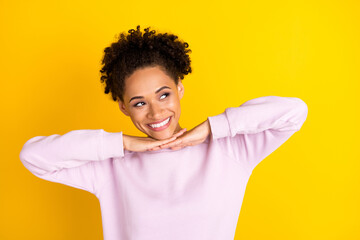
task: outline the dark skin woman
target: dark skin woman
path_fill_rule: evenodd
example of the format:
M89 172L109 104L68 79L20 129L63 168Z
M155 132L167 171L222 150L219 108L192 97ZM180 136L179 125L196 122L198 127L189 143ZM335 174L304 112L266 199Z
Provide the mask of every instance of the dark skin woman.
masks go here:
M113 100L118 102L120 110L131 119L136 128L148 136L146 137L133 136L123 134L123 143L126 150L139 152L146 151L152 151L164 148L169 148L177 150L187 146L199 144L205 141L211 132L208 119L189 131L185 128L181 128L179 122L181 111L180 101L184 94L184 88L182 81L185 75L191 72L190 62L188 44L179 40L177 36L170 34L156 34L154 30L150 31L147 27L144 34L140 30L140 26L137 26L137 30L131 29L128 35L121 33L119 40L104 50L103 67L101 71L102 75L101 80L106 83L105 93L111 92Z

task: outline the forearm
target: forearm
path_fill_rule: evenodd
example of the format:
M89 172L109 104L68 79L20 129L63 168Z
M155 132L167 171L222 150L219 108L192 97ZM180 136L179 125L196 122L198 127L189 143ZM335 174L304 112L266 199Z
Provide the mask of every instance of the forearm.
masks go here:
M298 98L271 96L266 96L253 99L247 101L238 107L232 107L228 108L221 114L208 118L214 138L219 138L227 136L234 136L237 134L254 134L269 129L280 131L299 130L307 117L307 106L304 101Z
M96 130L74 130L62 135L56 134L48 136L39 136L29 139L24 145L20 153L20 158L24 165L31 171L39 174L43 174L47 172L54 171L64 168L71 168L79 166L91 161L100 161L110 157L123 156L122 132L113 133L107 132L102 129L98 129Z

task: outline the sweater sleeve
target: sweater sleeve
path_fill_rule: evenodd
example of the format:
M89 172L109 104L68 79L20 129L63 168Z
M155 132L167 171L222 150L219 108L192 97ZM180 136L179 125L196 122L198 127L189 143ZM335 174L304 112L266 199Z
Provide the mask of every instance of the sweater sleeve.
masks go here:
M124 156L122 132L107 132L102 129L93 130L91 129L73 130L63 135L55 134L48 136L37 136L30 139L24 144L20 153L20 159L24 166L34 175L45 180L59 183L84 190L97 195L98 188L104 180L104 175L100 170L100 166L101 162L109 158L116 157L120 157Z
M264 96L247 101L238 107L232 107L228 108L222 113L216 116L208 117L211 129L212 139L216 140L221 138L228 137L231 144L229 151L232 151L237 161L244 163L248 170L252 171L258 163L279 147L292 136L295 132L300 130L307 117L308 111L306 103L302 100L298 98L292 97Z

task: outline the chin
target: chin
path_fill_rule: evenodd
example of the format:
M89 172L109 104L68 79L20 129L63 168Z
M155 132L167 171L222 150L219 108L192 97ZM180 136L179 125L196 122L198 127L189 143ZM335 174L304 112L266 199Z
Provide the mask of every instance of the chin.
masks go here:
M164 140L172 137L173 135L173 131L168 130L166 131L154 133L148 133L147 135L152 138L158 140Z
M170 138L171 136L173 136L168 133L161 133L157 134L154 134L150 135L151 137L157 140L162 140Z

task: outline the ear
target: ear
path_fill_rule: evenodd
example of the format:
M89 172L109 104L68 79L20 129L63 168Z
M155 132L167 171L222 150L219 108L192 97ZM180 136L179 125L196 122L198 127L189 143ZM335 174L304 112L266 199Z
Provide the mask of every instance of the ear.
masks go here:
M181 100L184 94L184 87L180 78L177 85L178 93L178 95Z
M129 114L127 110L126 111L126 107L124 103L120 100L118 102L120 110L127 116L129 116Z

